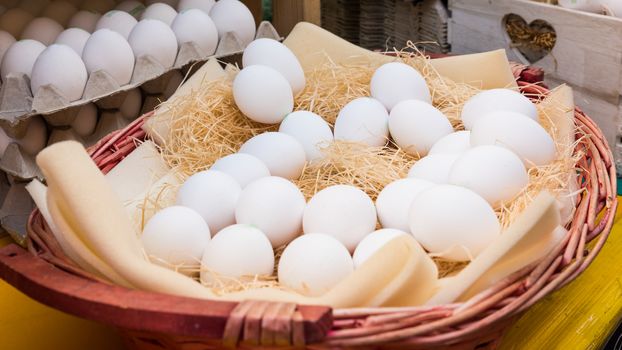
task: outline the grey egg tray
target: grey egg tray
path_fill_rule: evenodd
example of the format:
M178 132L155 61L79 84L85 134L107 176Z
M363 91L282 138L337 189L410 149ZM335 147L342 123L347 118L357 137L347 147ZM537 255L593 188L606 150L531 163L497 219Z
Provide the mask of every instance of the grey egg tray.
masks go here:
M243 52L244 46L234 33L229 32L222 37L214 55L202 58L195 43L184 43L179 49L175 63L173 67L166 69L152 57L148 55L139 57L136 62L130 84L119 86L113 78L105 71L93 72L89 77L81 100L69 102L55 86L49 85L41 87L34 96L30 90L30 81L24 74L8 76L5 82L0 89L0 125L9 136L17 138L24 135L30 117L39 115L44 117L49 124L56 126L70 124L82 105L92 102L102 109L116 109L123 103L127 91L137 87L141 88L147 95L160 95L167 85L172 72L178 71L185 75L188 71L212 58L220 59L226 61ZM264 21L258 27L256 38L266 38L281 39L270 22Z
M70 137L89 147L111 132L123 128L132 121L123 117L119 110L132 89L139 88L142 96L140 115L150 111L170 97L171 92L166 91L175 75L188 78L209 59L215 58L226 63L241 64L241 57L244 47L234 33L226 33L220 41L215 54L208 57L199 57L195 43L185 44L180 47L174 67L166 70L150 56L140 57L136 63L131 83L120 87L109 74L103 71L95 72L90 76L82 99L69 103L54 86L42 87L35 97L31 94L29 78L24 75L11 77L0 89L0 126L9 137L18 138L24 136L31 120L36 117L41 117L46 123L49 135L56 130L71 132L70 127L79 113L81 107L92 102L97 106L98 122L93 134L85 138L75 135ZM3 229L18 241L24 240L26 219L34 206L23 186L34 178L44 179L36 164L34 156L27 153L16 143L10 143L0 161L0 236ZM282 40L270 22L263 21L258 27L256 37Z
M140 88L143 97L141 114L146 113L168 98L164 93L173 75L189 76L210 58L216 58L225 62L234 63L239 61L243 48L235 33L226 33L220 42L215 55L205 58L198 59L193 45L182 45L175 67L166 70L157 62L149 56L139 58L134 71L133 81L141 81L119 87L106 71L94 72L89 78L85 91L86 98L68 104L54 86L45 86L33 97L29 88L29 82L27 76L10 77L0 90L0 126L11 138L21 138L25 133L31 118L39 116L44 119L49 130L68 128L76 117L82 106L92 102L97 106L100 119L94 134L84 139L77 138L86 145L93 144L107 134L128 124L132 120L123 120L119 117L111 118L100 118L104 115L113 115L124 102L130 90ZM35 162L29 160L33 157L23 152L17 145L12 145L0 162L0 169L18 178L27 180L37 176L38 172L30 167ZM281 39L270 22L262 22L258 28L256 37Z

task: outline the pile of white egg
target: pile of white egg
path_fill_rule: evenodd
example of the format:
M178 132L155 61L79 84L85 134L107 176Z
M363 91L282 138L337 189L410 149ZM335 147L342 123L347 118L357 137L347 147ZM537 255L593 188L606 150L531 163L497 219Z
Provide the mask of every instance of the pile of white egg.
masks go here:
M371 96L360 97L343 106L333 128L320 116L309 111L293 111L296 96L305 86L305 74L293 53L280 42L260 38L250 44L243 54L244 67L233 80L233 96L241 112L250 119L265 124L281 124L277 132L265 132L246 141L237 152L220 159L211 168L189 177L178 191L176 206L157 213L146 226L142 237L147 254L158 261L166 261L173 266L199 271L203 283L213 285L219 281L273 274L275 260L273 249L285 246L277 266L277 276L281 285L310 296L321 295L361 265L388 241L399 235L411 235L432 255L455 261L467 261L475 257L500 234L501 226L494 209L519 194L529 184L528 169L552 162L557 154L553 140L538 122L535 104L518 92L502 89L484 91L469 99L462 111L462 122L467 130L455 132L448 118L431 104L432 96L423 76L411 66L397 62L387 63L376 70L370 82ZM346 184L330 186L317 192L308 202L293 181L300 177L306 165L322 157L321 148L336 140L354 141L376 147L387 146L390 138L404 151L423 157L411 169L408 177L394 181L383 189L375 202L361 189Z
M31 0L16 3L9 9L0 7L0 77L3 83L11 76L26 75L30 80L31 90L34 96L42 86L52 85L70 102L81 99L90 74L105 70L120 87L131 82L136 60L143 55L150 55L165 68L170 68L174 63L179 46L191 41L204 57L214 54L222 33L233 31L247 43L255 36L255 23L252 15L245 5L237 0L187 0L162 2L127 0L118 2L111 0L87 0L65 1ZM103 131L112 131L121 126L117 119L130 121L139 115L142 105L142 97L138 88L128 91L128 97L117 112L99 112L93 103L83 105L71 126L47 131L45 121L38 117L31 120L24 136L15 141L0 130L0 158L10 142L17 142L26 153L35 155L48 144L67 139L82 140L96 133L99 113ZM178 73L169 83L163 95L167 99L180 84L183 77ZM123 118L116 118L119 112Z
M1 77L4 81L9 74L24 74L29 77L33 96L42 86L53 85L70 103L82 97L89 75L100 70L107 72L120 87L130 83L136 60L141 56L151 55L165 70L173 66L180 45L193 41L197 50L206 58L215 52L220 36L232 30L246 44L254 38L256 28L253 16L249 9L238 0L202 1L179 1L178 12L171 5L161 2L152 2L148 7L135 0L128 0L116 4L113 0L81 1L81 11L72 3L65 1L32 0L8 10L0 16L0 43Z

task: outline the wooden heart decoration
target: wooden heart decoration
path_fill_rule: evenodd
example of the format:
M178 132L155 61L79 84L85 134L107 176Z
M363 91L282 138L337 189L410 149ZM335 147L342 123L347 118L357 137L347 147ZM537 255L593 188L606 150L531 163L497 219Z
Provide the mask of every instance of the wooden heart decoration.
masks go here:
M542 59L552 51L556 42L556 33L554 28L546 21L539 19L535 20L528 24L520 15L514 14L507 14L503 20L503 25L507 35L511 47L515 50L518 55L523 57L526 63L534 63Z

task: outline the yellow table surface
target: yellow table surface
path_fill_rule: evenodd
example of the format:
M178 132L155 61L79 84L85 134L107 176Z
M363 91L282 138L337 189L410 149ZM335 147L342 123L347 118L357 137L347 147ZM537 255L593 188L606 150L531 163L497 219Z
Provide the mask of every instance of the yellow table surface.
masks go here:
M537 304L515 324L504 339L501 349L599 349L617 324L622 314L622 222L618 214L617 222L607 243L593 264L574 282ZM86 321L60 312L34 301L0 280L0 350L28 350L51 349L76 350L109 350L122 348L122 342L113 329L90 321ZM0 239L0 246L8 244L9 239Z

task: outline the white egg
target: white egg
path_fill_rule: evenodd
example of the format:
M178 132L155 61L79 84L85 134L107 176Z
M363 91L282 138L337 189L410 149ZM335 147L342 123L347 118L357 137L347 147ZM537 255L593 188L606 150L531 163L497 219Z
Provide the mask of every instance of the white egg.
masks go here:
M77 54L81 56L85 45L90 36L90 33L82 29L78 28L69 28L60 33L58 37L56 38L55 43L58 44L66 45L72 48Z
M2 127L1 129L0 127L0 159L4 154L7 148L11 143L15 142L15 140L7 135Z
M404 235L409 235L403 231L397 229L385 228L373 232L365 237L357 246L353 254L353 261L355 269L359 268L362 264L370 258L386 244L395 238Z
M177 195L177 204L188 207L197 211L206 221L212 232L217 232L226 227L235 223L235 209L237 201L241 192L241 187L234 178L222 172L210 170L197 173L189 177L179 189Z
M261 65L273 68L286 78L291 86L294 96L305 88L305 77L304 72L298 60L291 50L277 40L266 38L261 38L255 40L248 45L244 51L242 59L244 68L253 65Z
M241 70L236 76L233 83L233 94L236 104L242 113L252 120L260 123L269 124L275 124L281 122L285 116L293 111L294 100L291 88L287 80L277 71L272 68L259 65L247 67Z
M387 111L381 103L373 98L362 97L353 100L344 106L339 113L334 126L334 136L336 140L339 140L364 143L370 146L384 146L387 142L389 133L388 122L389 117Z
M139 88L135 88L128 91L124 101L119 108L119 112L122 114L125 119L132 120L136 119L139 115L142 107L142 95Z
M452 185L439 185L426 190L416 197L410 208L410 231L418 242L428 251L434 255L455 261L466 261L475 257L485 249L500 233L500 224L491 206L482 198L474 192L468 189Z
M464 131L460 131L454 132L443 137L436 142L432 147L428 153L429 155L438 154L458 154L463 152L467 150L471 147L470 142L470 131Z
M24 29L33 18L33 15L20 8L13 8L6 11L0 18L0 29L8 32L16 38L19 38Z
M321 190L312 197L306 206L303 217L303 230L305 234L316 233L323 233L333 236L342 243L352 252L360 241L367 235L375 230L377 220L375 207L373 202L366 193L355 187L347 185L334 185Z
M333 140L333 135L329 125L325 120L315 113L307 111L296 111L291 113L284 119L279 128L279 132L287 134L293 137L301 143L305 151L307 160L312 161L322 158L323 154L321 148L328 146Z
M209 227L198 213L189 208L181 206L172 206L161 210L151 217L144 227L141 239L146 253L152 261L171 268L190 269L197 269L200 265L203 253L211 238Z
M235 283L231 279L245 280L244 279L252 280L257 276L266 276L272 275L274 268L274 253L269 241L262 231L249 225L239 224L229 226L218 232L208 244L204 252L201 267L201 282L207 285Z
M96 30L103 29L109 29L114 31L120 34L127 40L131 31L138 22L133 16L126 12L118 10L112 10L103 15L98 21L96 25Z
M180 12L191 9L199 9L208 14L214 5L216 1L214 0L180 0L177 9Z
M9 33L5 31L0 31L0 62L1 62L4 56L4 55L11 45L13 45L16 41L14 37Z
M295 184L281 177L271 176L261 178L247 185L240 195L235 212L236 222L240 224L247 224L255 226L265 233L274 248L280 247L298 236L302 231L302 218L306 203L304 196Z
M77 114L75 119L71 124L71 128L80 136L85 137L91 135L94 131L97 124L97 108L94 103L89 103L82 106Z
M21 36L21 40L29 39L36 40L46 45L51 45L55 41L59 34L63 31L63 27L58 23L51 19L43 17L33 19L24 30Z
M399 103L406 100L419 100L429 104L431 103L431 98L430 91L423 76L414 68L406 64L398 62L392 62L383 65L377 69L372 77L370 85L371 92L371 96L378 100L390 111Z
M94 134L102 137L120 129L125 128L129 123L121 114L120 112L113 110L109 110L107 111L102 111L99 118Z
M167 25L170 26L177 15L177 10L176 12L174 8L167 4L161 3L155 3L146 7L144 11L141 16L141 20L148 19L152 19L161 21Z
M169 26L160 21L152 19L143 19L136 25L130 34L128 40L136 58L146 55L150 55L165 68L170 68L174 64L178 49L177 40L173 31Z
M387 185L379 194L375 203L379 221L383 228L390 228L400 230L406 232L410 232L409 223L409 212L410 206L415 197L423 191L435 185L434 183L425 180L414 178L406 178L397 180Z
M90 33L94 32L98 21L101 16L100 14L87 11L79 11L73 15L69 22L68 27L70 28L74 27L82 29Z
M619 2L621 1L615 0L599 0L600 5L604 8L606 13L612 16L621 17L622 17L622 3Z
M127 0L119 3L115 8L117 10L123 11L128 13L133 16L133 17L138 18L141 16L144 11L146 7L145 6L142 2L135 0Z
M33 66L39 55L44 51L46 47L38 41L32 40L20 40L11 45L6 52L0 67L0 71L3 81L8 74L24 74L30 77L32 72Z
M438 184L444 184L449 183L449 175L453 165L458 158L460 154L436 154L432 155L429 155L421 159L414 164L409 171L408 176L410 178L416 178L426 180Z
M242 188L244 188L252 182L261 178L271 176L270 172L267 166L260 160L256 157L249 154L241 153L235 153L221 158L214 163L210 169L220 171L226 173L236 179Z
M57 22L63 26L67 25L73 15L78 11L76 7L72 4L68 2L64 1L53 1L46 7L41 16L52 19Z
M428 103L417 100L406 100L395 105L391 111L389 118L389 131L396 144L406 152L415 155L421 156L426 155L434 144L443 137L453 132L453 128L447 117L440 111Z
M48 137L47 128L45 123L43 119L39 117L34 117L30 119L30 120L24 136L16 141L25 152L33 156L39 153L46 146Z
M513 198L529 183L529 177L522 161L518 156L506 148L490 145L484 145L471 148L460 156L455 162L450 172L449 183L464 187L472 190L489 202L492 206L496 206Z
M171 26L177 38L178 45L180 46L185 43L194 42L201 50L202 56L206 57L215 53L218 43L218 32L214 23L208 15L208 14L198 9L189 9L178 14L173 21Z
M354 265L348 250L337 240L329 235L317 233L303 235L291 242L282 253L278 267L278 278L281 285L288 287L304 295L311 296L321 296L351 274L354 270Z
M538 114L536 107L529 99L517 91L506 89L491 89L479 93L469 99L463 107L461 114L461 118L464 125L465 129L470 130L478 119L491 112L502 111L508 111L522 114L534 120L537 120Z
M255 156L267 166L271 175L283 177L287 179L298 179L302 173L306 160L305 152L303 147L296 139L289 135L277 132L267 132L258 135L246 141L240 148L239 153L245 153Z
M121 86L129 83L132 77L135 61L134 55L130 46L123 36L117 32L109 29L99 29L90 36L84 48L82 57L89 74L101 70L107 72Z
M47 146L57 143L65 141L71 141L82 142L81 137L72 129L53 129L51 132L49 137L47 141Z
M240 40L243 46L248 45L255 38L256 30L256 26L253 15L249 9L240 1L236 0L220 0L212 7L209 14L218 29L219 37L220 39L226 32L234 32Z
M38 57L33 66L31 77L31 89L35 97L40 88L47 85L53 85L69 102L79 100L82 96L87 80L88 76L86 68L80 56L72 49L66 45L53 44L45 49Z
M540 166L548 164L554 160L556 156L556 148L553 139L539 123L518 113L500 111L490 113L482 117L475 123L471 132L471 146L488 145L496 145L506 147L518 155L523 161L528 168L535 166Z
M35 16L40 14L51 1L49 0L21 0L17 5L22 9L26 11Z

